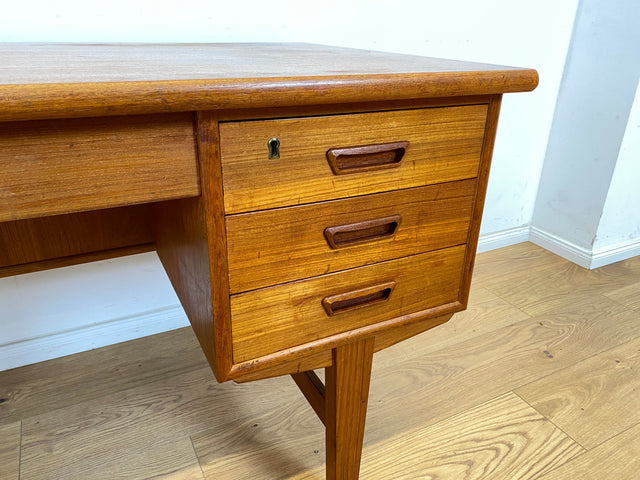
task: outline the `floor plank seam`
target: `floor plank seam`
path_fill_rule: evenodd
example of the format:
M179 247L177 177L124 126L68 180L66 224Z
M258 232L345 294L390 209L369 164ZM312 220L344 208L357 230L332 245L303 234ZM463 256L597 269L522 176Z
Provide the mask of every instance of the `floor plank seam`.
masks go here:
M22 418L20 421L19 448L18 451L18 480L22 479L21 478L22 457L23 437L23 426L24 424Z
M620 343L611 346L602 350L593 351L587 356L577 359L573 362L542 375L541 375L530 381L511 387L514 391L546 378L563 371L574 367L579 364L593 357L599 356L611 351L619 348L627 344L640 339L640 330L638 330L638 335L631 337L627 337ZM532 317L530 318L534 319L537 317Z
M611 301L623 308L627 311L630 312L637 312L639 311L635 309L626 305L622 302L611 297L610 294L611 292L607 293L603 293L602 295L609 299Z
M489 286L482 286L480 287L485 289L505 303L517 310L521 313L525 315L526 315L529 319L537 317L525 311L513 303L508 300L504 298L495 291Z
M193 441L193 436L189 434L189 440L192 448L200 470L202 475L202 480L206 480L206 476L204 471L202 467L202 463L197 451Z
M584 452L576 456L571 458L565 462L552 468L549 470L544 472L540 475L538 475L529 480L543 480L550 475L555 471L560 469L568 465L576 459L578 459L587 454L588 452L586 449Z
M635 424L620 432L614 436L589 449L582 447L585 451L583 453L572 458L563 464L557 466L548 471L543 473L542 477L537 477L531 480L544 480L548 475L557 470L570 466L573 462L578 461L583 457L596 449L601 447L607 443L612 442L616 438L622 435L632 429L640 426L640 422Z
M579 359L574 362L567 365L561 368L558 368L545 374L536 377L531 380L521 384L513 387L513 391L515 392L515 390L529 386L531 384L547 378L564 370L569 369L574 367L580 363L600 353L595 353L597 354L587 356L587 357ZM617 345L611 348L616 348L620 346Z
M510 393L516 393L512 390L506 390L498 393L488 399L475 404L462 410L453 412L449 415L439 419L431 423L425 423L421 424L419 428L431 428L439 424L449 422L456 417L461 416L472 410L479 408L487 404L494 402L498 399ZM413 430L415 428L409 428L407 431ZM521 397L517 394L518 398Z
M640 329L637 335L632 337L628 337L620 343L611 346L602 350L593 352L588 356L577 360L573 363L568 364L561 368L549 373L545 375L540 376L534 380L518 386L514 389L519 389L555 374L562 371L572 368L581 363L591 358L603 355L605 354L637 340L640 339Z
M570 435L563 429L550 419L541 412L516 392L510 392L517 396L518 398L535 411L543 418L557 429L564 435L573 442L581 448L582 448L583 452L569 459L565 462L549 470L544 472L541 477L537 477L531 480L543 479L552 472L560 468L561 468L588 453L590 450L583 445Z
M607 443L612 441L616 438L621 436L630 430L639 426L640 426L640 422L636 422L638 423L633 424L627 428L624 429L619 432L615 435L606 439L599 443L595 445L588 450L586 451L591 451L596 449L602 446Z
M552 420L545 415L541 412L533 405L527 401L520 395L514 390L510 391L515 395L527 405L538 413L542 417L560 431L564 435L584 450L583 454L589 451L586 447L574 438Z

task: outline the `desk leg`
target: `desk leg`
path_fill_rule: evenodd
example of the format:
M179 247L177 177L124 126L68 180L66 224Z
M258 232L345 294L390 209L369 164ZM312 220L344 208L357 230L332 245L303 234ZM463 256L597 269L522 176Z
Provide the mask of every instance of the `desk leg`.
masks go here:
M325 369L326 409L325 417L326 435L326 480L358 480L366 416L374 345L374 337L357 342L333 349L333 365Z

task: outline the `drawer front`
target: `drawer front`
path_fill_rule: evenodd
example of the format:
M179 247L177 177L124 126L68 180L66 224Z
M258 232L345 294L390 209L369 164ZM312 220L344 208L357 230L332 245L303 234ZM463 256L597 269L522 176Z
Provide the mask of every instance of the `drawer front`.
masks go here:
M407 257L326 275L231 296L231 309L233 360L238 363L350 330L457 301L464 262L465 245Z
M488 105L462 106L291 119L230 122L220 124L220 149L223 173L225 213L231 214L277 207L296 205L477 177ZM375 152L375 146L393 144L409 142L405 149L398 145L391 153ZM271 158L268 143L273 137L279 140L279 158ZM373 152L358 152L351 147L374 146ZM352 149L341 153L340 149Z
M295 280L307 278L360 266L466 243L475 190L476 179L462 181L295 207L226 216L226 222L230 289L232 294Z
M0 133L0 221L14 220L165 200L200 195L192 113L177 114L20 122L3 124Z

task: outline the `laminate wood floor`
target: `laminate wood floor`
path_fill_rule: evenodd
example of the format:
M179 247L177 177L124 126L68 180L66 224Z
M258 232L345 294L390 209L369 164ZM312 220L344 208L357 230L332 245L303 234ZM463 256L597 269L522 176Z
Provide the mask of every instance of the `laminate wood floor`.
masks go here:
M640 257L588 272L532 244L526 243L478 255L469 309L441 326L381 352L374 359L361 477L365 480L427 479L432 480L635 480L640 479ZM285 377L244 384L216 383L190 329L182 329L0 373L0 480L79 479L301 479L324 479L324 429L290 378Z

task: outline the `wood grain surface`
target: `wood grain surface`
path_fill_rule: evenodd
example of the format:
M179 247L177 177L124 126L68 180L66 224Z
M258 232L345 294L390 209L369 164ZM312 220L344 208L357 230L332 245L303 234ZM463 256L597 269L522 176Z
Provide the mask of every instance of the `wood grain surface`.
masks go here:
M467 106L304 118L220 123L221 158L223 167L225 212L229 214L269 208L294 205L477 177L478 173L487 109L486 105ZM409 146L399 167L375 171L342 175L333 175L325 153L332 148L384 143L409 140ZM268 160L267 141L272 138L280 139L280 159Z
M326 425L326 389L324 384L314 371L310 370L292 374L291 376L294 381L322 423ZM330 368L332 366L333 358L327 367Z
M0 222L83 211L200 195L198 178L192 113L161 116L136 116L119 118L3 123L0 134Z
M391 432L401 433L411 428L416 422L431 423L446 419L452 414L452 404L457 413L579 362L637 336L634 326L638 319L623 309L617 308L617 315L612 315L611 305L605 303L601 312L578 308L543 316L525 319L513 324L479 335L430 353L411 355L413 342L405 350L399 345L377 354L370 396L370 405L383 402L384 408L370 410L367 422L378 426L367 435L367 442L381 442ZM428 350L432 336L439 343L438 327L422 337ZM395 356L400 351L409 356L401 360ZM457 320L455 315L445 326ZM612 335L611 325L615 325L616 332ZM379 369L375 368L378 363L386 363Z
M2 372L0 414L0 424L5 424L94 401L106 395L117 394L141 384L157 382L165 377L173 377L204 368L206 364L206 359L191 330L185 327L177 331L162 333L150 337L144 347L131 350L131 344L125 342L113 345L111 349L99 349L92 351L92 355L71 355L60 358L54 363L42 362ZM59 382L60 372L67 372L64 385ZM28 377L32 383L25 384L24 380ZM167 349L167 343L175 346Z
M637 424L620 434L609 441L566 463L555 470L543 476L538 480L571 480L575 479L592 480L612 479L619 480L637 480L640 469L640 424Z
M640 311L640 297L637 293L640 285L640 280L639 282L631 285L622 286L618 289L616 289L605 294L605 295L614 300L625 305L626 306L637 311Z
M430 58L306 44L267 44L117 45L9 44L0 47L0 121L68 117L207 110L225 108L249 108L326 104L468 95L480 95L533 90L538 82L537 72L531 70Z
M498 249L482 253L483 262L475 263L473 275L473 282L488 288L498 284L520 281L525 276L541 271L556 272L550 267L564 268L567 264L566 260L548 251L529 243L512 245L509 249Z
M58 478L82 478L96 480L160 478L192 480L200 480L204 478L191 442L189 438L176 429L174 438L166 437L160 440L152 434L141 435L132 431L131 426L139 422L138 413L120 405L121 410L113 409L94 412L89 404L87 408L98 416L74 433L68 432L63 428L56 431L56 442L52 444L38 434L40 422L47 424L48 428L57 428L48 419L35 417L23 425L24 446L21 455L22 462L21 477L36 480L48 480L54 476ZM114 428L121 433L127 432L130 436L126 439L122 437L115 442L112 437L100 435L94 436L100 423L106 422L110 423L115 420ZM71 464L50 462L62 453L71 450L82 450L84 456ZM155 400L149 396L144 399L156 414L161 413L153 407ZM128 399L138 401L143 399L135 396Z
M472 179L439 185L371 195L298 207L292 207L226 217L229 263L229 279L231 292L236 293L313 276L466 243L476 182ZM343 248L331 248L324 233L326 228L386 217L397 214L401 217L396 231L392 236Z
M387 441L370 446L365 452L362 463L362 479L389 479L477 480L481 479L502 480L519 480L535 478L584 453L584 449L543 416L513 393L509 393L431 426L411 430ZM409 467L398 469L397 458L400 454ZM297 479L309 478L301 474Z
M350 480L359 478L360 464L368 403L369 388L374 349L374 339L370 337L357 342L338 347L332 351L333 359L332 365L325 370L326 398L326 432L325 436L326 452L326 480Z
M215 112L200 112L197 117L197 144L202 193L201 197L185 199L158 205L156 230L159 256L185 311L207 358L218 380L225 381L231 368L231 335L227 259L219 155L218 126Z
M6 267L58 259L57 265L63 264L65 257L75 256L92 253L104 253L109 250L153 244L155 240L152 231L152 211L147 204L48 217L44 217L10 222L0 222L0 276Z
M20 480L20 457L22 425L20 421L16 422L0 425L0 477L6 480Z
M460 297L463 304L466 305L470 290L470 285L472 277L480 231L486 193L488 182L493 151L502 99L502 95L494 95L489 103L483 139L482 150L476 190L473 205L473 210L467 242L468 246L465 261L465 269L462 280L460 290L461 294Z
M492 291L530 315L539 315L544 314L566 303L567 296L575 296L576 301L582 302L584 298L593 295L601 294L601 289L605 288L612 292L630 286L620 278L627 278L627 274L637 274L637 269L632 265L626 264L614 264L608 269L587 270L575 264L569 263L564 263L550 274L546 269L534 269L526 279L521 277L511 280L497 281L490 287ZM548 296L552 291L552 298Z
M465 247L458 246L438 251L388 261L300 281L231 296L231 308L234 364L343 332L457 301ZM396 287L387 301L329 317L321 304L324 297L371 286L390 280L396 281Z
M591 449L635 425L640 423L640 380L637 375L640 368L640 339L634 339L615 348L594 356L576 365L572 366L518 389L516 393L575 440L586 448ZM583 421L587 415L591 422Z

